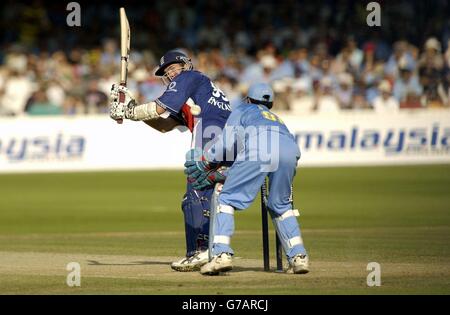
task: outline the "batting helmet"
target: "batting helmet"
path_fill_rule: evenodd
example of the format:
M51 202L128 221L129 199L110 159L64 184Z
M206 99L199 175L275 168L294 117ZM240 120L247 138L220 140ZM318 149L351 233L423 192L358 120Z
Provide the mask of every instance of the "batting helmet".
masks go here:
M193 68L191 60L183 53L179 51L175 50L172 50L168 52L160 59L160 63L158 68L155 73L156 76L162 76L164 75L164 71L169 65L177 63L180 63L185 65L185 70L190 70Z

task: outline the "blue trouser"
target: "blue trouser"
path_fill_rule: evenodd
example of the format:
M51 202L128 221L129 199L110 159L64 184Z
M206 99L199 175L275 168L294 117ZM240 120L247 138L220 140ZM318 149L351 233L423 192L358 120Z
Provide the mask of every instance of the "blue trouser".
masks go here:
M209 214L211 197L214 190L214 188L203 190L194 190L188 182L187 191L183 199L182 208L184 215L186 246L186 256L193 256L197 250L208 250L209 220Z
M261 167L263 163L259 161L242 161L236 160L229 170L228 175L218 200L219 205L214 224L214 237L213 254L217 255L223 252L233 253L228 240L234 232L234 215L229 207L239 210L247 209L255 199L267 175L269 178L269 188L268 207L286 254L290 258L298 254L306 254L301 237L300 227L295 216L289 215L292 211L291 194L291 190L293 179L295 175L297 164L300 154L297 144L292 139L285 137L280 137L279 153L278 158L278 167L271 171L262 171Z

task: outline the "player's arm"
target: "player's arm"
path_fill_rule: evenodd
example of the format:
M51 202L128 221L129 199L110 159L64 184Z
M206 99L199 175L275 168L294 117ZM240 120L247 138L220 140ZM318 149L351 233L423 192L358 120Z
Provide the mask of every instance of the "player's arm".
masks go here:
M176 126L183 125L180 121L174 118L162 107L155 102L145 103L147 104L137 105L134 99L129 92L127 88L113 85L111 92L111 102L110 115L114 120L127 118L133 120L141 120L149 126L163 133L173 130ZM124 91L125 94L129 99L128 103L120 104L118 102L118 95L119 91Z
M172 130L176 127L181 125L183 124L179 121L169 116L168 118L164 118L160 117L155 119L149 120L144 121L144 123L153 128L163 133L168 132Z
M137 104L135 100L129 91L126 87L120 85L114 84L111 89L110 98L111 101L110 106L110 117L115 120L128 119L135 121L144 121L155 120L161 118L163 119L168 118L170 113L164 108L158 104L154 101L149 102L144 104ZM126 96L125 102L119 102L119 93L124 93Z
M188 100L196 84L195 84L197 77L184 73L182 73L175 78L163 94L163 95L154 101L139 105L136 103L127 88L119 85L113 85L111 92L111 102L110 115L112 119L119 120L124 118L136 121L143 121L154 120L160 118L168 118L170 114L176 115L180 112L182 107ZM126 101L120 104L118 96L120 92L126 94Z

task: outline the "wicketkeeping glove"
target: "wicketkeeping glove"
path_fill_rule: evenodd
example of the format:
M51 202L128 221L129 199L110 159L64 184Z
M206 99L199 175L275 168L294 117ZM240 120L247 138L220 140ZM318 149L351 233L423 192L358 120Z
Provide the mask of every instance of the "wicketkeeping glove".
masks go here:
M208 187L212 186L216 183L224 183L226 178L225 174L224 173L226 168L222 167L216 170L212 170L206 173L201 174L196 180L192 182L192 187L197 190L201 190Z
M205 174L214 169L218 166L216 164L208 162L204 156L202 149L192 149L186 153L186 161L184 165L185 168L184 173L188 176L188 180L191 182L195 181L200 175Z

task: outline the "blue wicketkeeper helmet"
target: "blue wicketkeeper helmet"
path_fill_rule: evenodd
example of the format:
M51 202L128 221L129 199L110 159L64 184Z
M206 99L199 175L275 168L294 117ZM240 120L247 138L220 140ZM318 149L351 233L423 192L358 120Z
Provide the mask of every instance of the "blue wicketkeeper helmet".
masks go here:
M247 96L247 99L253 104L260 104L265 106L269 108L269 109L273 106L273 102L274 94L272 89L269 84L265 83L255 83L250 86Z

